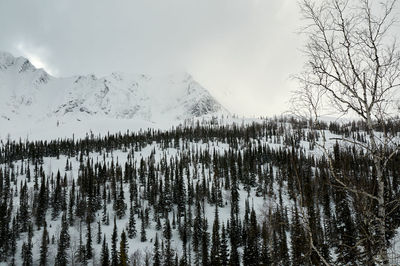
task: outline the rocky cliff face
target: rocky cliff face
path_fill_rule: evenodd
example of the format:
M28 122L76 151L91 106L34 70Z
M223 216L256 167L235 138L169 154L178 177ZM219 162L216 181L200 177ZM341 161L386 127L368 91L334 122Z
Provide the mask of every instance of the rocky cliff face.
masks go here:
M25 57L15 57L8 53L0 52L0 119L13 120L33 119L38 121L50 118L87 119L103 118L130 119L139 119L153 122L169 120L178 120L206 115L219 114L225 114L229 112L217 102L205 88L198 83L187 73L161 76L138 75L119 73L113 73L108 76L99 78L93 75L59 78L53 77L44 70L35 68Z

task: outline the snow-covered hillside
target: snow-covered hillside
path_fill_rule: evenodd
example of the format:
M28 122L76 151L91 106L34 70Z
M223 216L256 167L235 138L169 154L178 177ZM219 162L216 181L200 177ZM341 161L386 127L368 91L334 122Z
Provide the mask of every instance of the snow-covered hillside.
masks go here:
M0 120L3 125L0 129L4 138L4 133L14 133L16 128L24 125L25 134L29 134L28 128L33 128L38 125L50 129L61 125L79 122L86 123L95 121L128 119L136 121L140 124L161 124L167 121L170 126L173 121L181 121L185 119L207 115L213 115L228 114L227 110L211 96L211 94L188 74L184 73L161 76L152 76L141 74L112 73L111 75L101 78L91 75L62 78L57 78L50 75L44 70L35 68L27 58L17 57L5 52L0 52ZM124 121L128 123L133 121Z
M182 265L321 265L321 260L313 250L318 250L331 265L371 265L367 248L374 239L361 242L370 226L361 219L374 203L342 189L335 184L336 178L330 171L346 174L349 178L344 181L356 189L374 190L372 161L356 148L335 140L343 136L365 143L366 137L361 124L320 123L323 130L311 135L306 121L281 118L274 118L252 123L248 120L230 125L223 121L186 122L183 126L164 131L146 131L95 138L60 140L41 142L22 142L0 143L0 265L111 265L175 265L175 259ZM391 265L400 265L398 205L394 205L394 212L388 214L387 230L390 247L388 253ZM388 192L388 200L392 202L399 200L400 154L396 154L385 169L392 185ZM329 151L328 158L321 153L320 146L325 146ZM397 132L400 127L398 123L390 128Z

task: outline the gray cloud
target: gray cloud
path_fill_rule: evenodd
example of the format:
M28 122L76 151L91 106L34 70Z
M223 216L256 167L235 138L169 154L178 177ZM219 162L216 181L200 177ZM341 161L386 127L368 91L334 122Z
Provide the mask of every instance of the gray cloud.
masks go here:
M299 50L302 44L300 36L295 33L299 26L299 12L295 0L165 0L135 1L122 0L116 1L90 1L52 0L36 1L27 0L23 1L0 1L0 49L19 55L27 56L53 74L60 76L94 73L101 76L114 71L121 71L131 73L155 73L187 71L206 87L229 109L241 115L271 115L285 111L288 92L296 85L289 81L289 75L300 71L303 59Z

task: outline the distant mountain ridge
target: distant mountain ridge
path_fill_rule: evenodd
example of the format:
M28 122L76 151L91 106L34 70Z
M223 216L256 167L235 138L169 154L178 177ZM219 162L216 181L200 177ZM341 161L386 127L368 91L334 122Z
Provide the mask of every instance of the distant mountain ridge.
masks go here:
M51 118L83 121L87 119L103 118L124 119L138 119L155 123L159 121L180 120L208 115L216 115L229 113L208 91L192 78L189 74L185 73L161 76L152 76L141 74L112 73L108 76L99 78L93 75L78 76L62 78L53 77L44 70L35 68L29 60L23 57L17 57L5 52L0 52L0 120L17 121L22 121L26 119L41 121Z

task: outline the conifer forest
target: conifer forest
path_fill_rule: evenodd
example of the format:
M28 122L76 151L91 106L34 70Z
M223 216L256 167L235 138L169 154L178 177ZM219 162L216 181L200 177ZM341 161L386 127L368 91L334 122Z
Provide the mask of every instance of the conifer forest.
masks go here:
M5 265L277 265L369 265L376 249L374 225L367 216L376 213L376 202L358 191L374 195L376 188L373 177L376 170L369 154L352 144L342 144L334 138L347 137L361 143L367 143L363 123L354 121L348 123L320 122L320 131L314 132L308 128L306 120L282 117L246 123L220 124L218 120L187 123L169 130L148 130L95 136L90 134L84 139L65 138L48 141L9 141L1 143L0 156L0 260ZM387 247L392 247L397 240L400 223L399 199L400 195L400 153L389 160L384 172L387 202L386 231ZM387 123L385 128L395 132L400 132L400 124ZM315 147L323 143L330 147L331 152L325 154ZM345 188L339 182L345 182L350 189ZM336 174L344 177L338 181Z

